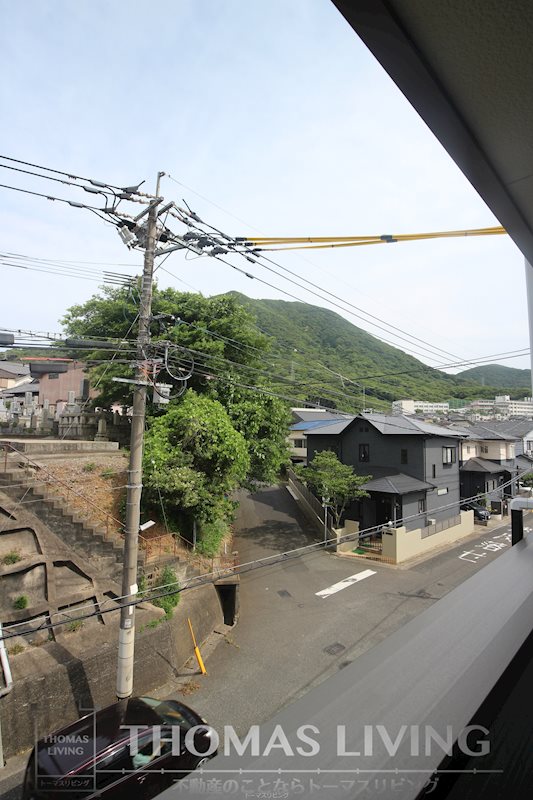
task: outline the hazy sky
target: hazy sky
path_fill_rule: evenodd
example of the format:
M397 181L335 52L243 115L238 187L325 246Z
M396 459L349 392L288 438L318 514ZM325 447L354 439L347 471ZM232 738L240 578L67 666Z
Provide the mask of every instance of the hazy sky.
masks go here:
M152 3L87 0L27 0L23 4L0 0L1 154L123 186L144 180L153 191L157 170L164 170L190 189L163 178L162 192L167 199L186 200L202 217L231 234L302 235L404 233L489 226L498 223L478 195L329 0L162 0ZM365 310L437 346L466 359L528 347L523 257L509 238L504 236L314 252L301 257L280 252L279 262ZM142 255L127 251L114 229L88 212L0 188L1 250L52 259L139 264ZM0 266L0 327L56 331L65 308L95 293L99 284ZM208 258L188 260L178 251L164 265L186 284L161 273L160 286L194 287L207 295L235 289L256 297L284 296ZM90 197L81 191L0 168L0 182L86 202ZM329 305L255 267L253 273L313 304ZM348 320L404 348L409 346L345 312ZM419 358L433 365L452 361L445 355L441 361L419 351ZM500 361L514 367L529 367L527 358ZM192 193L202 194L230 214Z

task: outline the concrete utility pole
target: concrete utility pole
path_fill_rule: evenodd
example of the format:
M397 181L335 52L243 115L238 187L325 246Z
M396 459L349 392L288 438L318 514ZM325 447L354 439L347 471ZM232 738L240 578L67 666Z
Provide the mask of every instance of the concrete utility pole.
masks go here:
M138 542L140 525L140 507L142 491L142 465L147 389L147 378L143 365L146 360L146 347L150 341L150 329L153 273L156 244L157 226L157 212L158 200L149 205L139 317L136 359L137 363L133 401L127 495L122 592L123 600L126 604L135 600L138 592L137 573ZM120 699L130 697L133 689L134 651L135 637L135 605L125 605L121 610L119 636L116 696ZM161 172L157 176L156 197L159 197L160 178L165 174Z

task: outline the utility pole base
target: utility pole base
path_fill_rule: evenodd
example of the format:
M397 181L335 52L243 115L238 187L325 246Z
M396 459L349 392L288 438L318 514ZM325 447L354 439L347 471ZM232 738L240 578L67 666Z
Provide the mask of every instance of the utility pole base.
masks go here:
M132 616L132 627L127 629L121 627L119 631L118 664L116 694L118 699L128 698L132 695L133 687L134 652L135 630Z

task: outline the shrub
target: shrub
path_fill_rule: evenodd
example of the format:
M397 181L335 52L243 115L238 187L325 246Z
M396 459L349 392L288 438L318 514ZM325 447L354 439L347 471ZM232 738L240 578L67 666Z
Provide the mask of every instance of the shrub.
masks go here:
M71 632L75 632L82 628L84 624L84 620L75 620L68 624L68 630Z
M26 648L22 645L17 643L10 648L8 648L8 654L11 655L15 655L19 654L25 650Z
M164 610L167 619L172 618L173 610L179 602L180 598L179 590L161 597L156 598L150 601L154 605ZM152 587L152 591L157 594L159 589L170 584L176 584L176 589L180 590L176 574L173 569L169 567L165 567Z
M199 534L199 540L197 543L197 551L201 554L210 557L214 557L218 555L220 551L222 541L228 532L228 526L225 521L220 519L209 523L205 523L201 526Z
M21 560L22 556L16 551L11 551L4 556L2 560L5 565L14 564Z
M88 473L93 472L96 468L96 464L93 462L89 462L82 467L82 471Z
M28 606L28 597L24 595L17 597L13 604L14 608L19 610L24 609Z
M100 477L104 478L105 479L109 479L113 478L115 474L114 470L110 468L106 468L100 473Z

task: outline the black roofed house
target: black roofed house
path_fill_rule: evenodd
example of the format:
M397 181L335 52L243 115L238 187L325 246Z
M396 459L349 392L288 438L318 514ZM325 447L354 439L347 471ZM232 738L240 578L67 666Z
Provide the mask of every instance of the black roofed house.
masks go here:
M308 462L318 451L333 450L342 462L353 466L358 474L373 476L365 486L370 496L352 505L346 515L359 521L361 529L401 520L409 531L459 516L460 497L459 490L459 459L458 446L465 433L422 422L413 417L364 413L350 419L341 420L307 431Z

